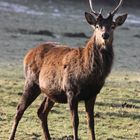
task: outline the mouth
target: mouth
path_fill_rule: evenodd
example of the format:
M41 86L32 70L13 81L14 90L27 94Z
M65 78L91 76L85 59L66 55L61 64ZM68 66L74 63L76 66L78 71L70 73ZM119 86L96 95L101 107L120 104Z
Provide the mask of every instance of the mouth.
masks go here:
M104 39L105 43L108 43L109 41L109 37L108 39Z
M104 46L106 46L110 44L110 39L109 38L107 39L102 39L104 40L104 44L103 42Z

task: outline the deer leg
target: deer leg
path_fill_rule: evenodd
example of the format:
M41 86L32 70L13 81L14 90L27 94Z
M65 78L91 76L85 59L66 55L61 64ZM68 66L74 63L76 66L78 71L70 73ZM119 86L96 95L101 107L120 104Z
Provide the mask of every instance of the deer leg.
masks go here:
M78 140L78 127L79 123L78 110L78 101L76 97L74 96L73 92L68 92L67 96L68 94L67 99L68 97L68 102L71 114L73 127L74 140Z
M22 95L21 99L17 107L17 109L14 122L11 133L9 139L10 140L14 140L16 131L18 124L22 117L24 113L24 112L28 107L29 106L30 106L33 101L38 97L41 92L39 86L33 83L26 82L25 85L24 91Z
M87 101L85 101L85 105L87 116L87 120L89 128L91 135L91 140L95 140L95 136L94 123L94 106L96 98L95 96L94 98Z
M54 102L53 102L48 98L46 96L39 108L37 113L39 118L40 118L43 130L44 134L46 140L51 140L51 139L48 128L47 117L49 112L53 106L54 104Z

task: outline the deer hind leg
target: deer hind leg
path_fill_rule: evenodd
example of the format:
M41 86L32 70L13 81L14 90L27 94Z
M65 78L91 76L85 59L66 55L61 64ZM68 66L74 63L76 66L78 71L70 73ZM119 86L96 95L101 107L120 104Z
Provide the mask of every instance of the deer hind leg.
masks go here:
M18 124L22 117L24 113L24 112L28 107L29 106L30 106L33 101L38 97L41 92L41 91L38 85L32 82L28 82L26 81L23 94L22 95L21 99L17 107L17 109L14 122L12 129L11 134L9 138L9 140L14 140L15 135Z
M96 98L96 97L93 98L87 101L85 101L85 105L87 116L87 120L89 128L91 135L91 140L95 140L95 136L94 123L94 106Z
M53 106L54 104L55 103L48 98L46 96L39 108L37 113L40 120L41 120L41 124L43 129L44 135L46 140L51 140L51 139L48 128L47 117L49 113L49 112Z

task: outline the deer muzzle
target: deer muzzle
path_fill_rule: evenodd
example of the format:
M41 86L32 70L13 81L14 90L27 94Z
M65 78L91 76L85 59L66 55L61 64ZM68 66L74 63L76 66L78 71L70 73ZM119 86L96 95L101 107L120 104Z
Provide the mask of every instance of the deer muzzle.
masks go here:
M109 39L109 33L106 32L102 34L103 39L105 40Z

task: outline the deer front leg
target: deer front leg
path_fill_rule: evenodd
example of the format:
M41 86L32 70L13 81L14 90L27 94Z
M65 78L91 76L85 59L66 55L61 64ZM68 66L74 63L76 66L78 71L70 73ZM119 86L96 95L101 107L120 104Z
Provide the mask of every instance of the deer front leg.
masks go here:
M68 92L67 94L68 102L69 106L72 119L73 129L74 140L78 140L78 127L79 123L78 110L78 103L77 96L76 98L73 92Z
M94 106L96 98L96 97L93 98L87 101L85 101L85 105L87 116L87 121L91 135L91 140L95 140L95 136L94 123Z

